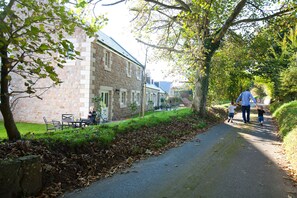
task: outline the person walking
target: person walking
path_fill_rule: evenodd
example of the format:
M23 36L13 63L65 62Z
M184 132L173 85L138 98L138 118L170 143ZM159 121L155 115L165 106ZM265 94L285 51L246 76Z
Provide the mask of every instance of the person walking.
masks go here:
M245 91L240 94L236 101L236 103L240 103L238 102L241 101L242 110L242 114L243 122L246 123L250 123L250 100L252 99L255 104L257 104L257 102L256 100L250 92L249 88L248 90L247 88Z
M234 102L232 101L228 108L228 113L229 111L228 116L228 122L232 121L230 122L233 123L233 120L236 107L234 104Z
M258 120L261 125L263 125L264 120L264 116L265 110L264 112L263 106L257 106L258 116Z

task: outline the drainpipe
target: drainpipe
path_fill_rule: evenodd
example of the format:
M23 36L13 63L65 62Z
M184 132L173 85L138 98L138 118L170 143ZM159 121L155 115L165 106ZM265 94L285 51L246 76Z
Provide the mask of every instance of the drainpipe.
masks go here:
M146 76L145 72L146 68L147 60L148 47L146 48L145 61L144 68L142 74L142 91L141 98L142 96L141 109L141 117L144 117L145 109L145 105L146 89Z

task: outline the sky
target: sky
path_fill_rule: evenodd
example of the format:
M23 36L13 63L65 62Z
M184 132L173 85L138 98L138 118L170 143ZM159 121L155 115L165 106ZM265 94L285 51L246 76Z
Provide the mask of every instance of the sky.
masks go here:
M131 28L130 23L132 17L129 13L128 6L124 3L120 3L115 5L109 6L99 7L100 11L99 12L106 15L109 20L108 25L101 29L102 32L111 37L116 41L124 48L141 63L144 65L145 61L146 47L142 44L136 41L131 32ZM171 80L165 77L165 70L168 69L166 62L147 62L146 67L146 71L150 73L152 77L155 81L166 80ZM103 0L102 3L109 3L114 2L117 0L110 1L112 0Z

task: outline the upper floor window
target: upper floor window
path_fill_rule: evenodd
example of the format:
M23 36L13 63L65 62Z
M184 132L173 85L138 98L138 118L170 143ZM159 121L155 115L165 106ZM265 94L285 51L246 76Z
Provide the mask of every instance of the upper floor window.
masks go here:
M105 70L111 71L111 62L112 64L111 57L111 52L106 50L104 50L104 55L103 59L104 65Z
M131 77L132 70L132 66L131 62L127 61L126 64L126 68L127 76L130 77Z
M141 74L141 68L139 66L135 66L137 67L136 70L136 78L139 80L141 80L142 75Z

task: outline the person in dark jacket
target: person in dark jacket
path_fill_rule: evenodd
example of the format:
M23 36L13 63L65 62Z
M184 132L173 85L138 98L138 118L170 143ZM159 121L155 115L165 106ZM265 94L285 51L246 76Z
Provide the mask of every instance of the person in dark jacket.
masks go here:
M264 115L265 111L263 110L263 106L257 106L258 116L258 120L261 125L263 125L264 119Z
M95 110L94 111L94 107L90 107L90 110L88 116L89 121L90 119L90 124L96 124L96 118L97 114Z

